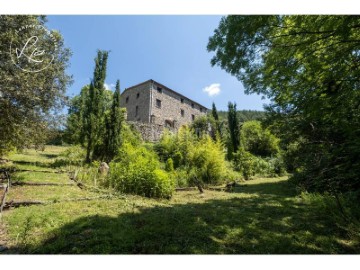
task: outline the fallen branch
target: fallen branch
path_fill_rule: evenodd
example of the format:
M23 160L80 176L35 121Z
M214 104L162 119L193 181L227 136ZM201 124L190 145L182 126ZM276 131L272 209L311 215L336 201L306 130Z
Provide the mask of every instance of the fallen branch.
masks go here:
M14 168L16 169L11 169L8 171L15 172L33 172L48 173L54 173L58 174L67 173L67 171L59 170L61 171L54 171L42 170L38 170L22 169L18 169Z
M175 191L186 191L197 190L197 188L195 187L186 187L184 188L176 188Z
M68 202L87 201L102 199L118 199L119 197L120 196L107 195L105 196L87 197L71 199L68 199L56 201L12 201L5 203L4 208L4 209L15 208L22 206L41 205L48 205L52 204Z
M25 182L17 181L12 183L13 186L76 186L76 185L69 183L44 183L38 182L40 183Z
M18 207L23 206L40 205L46 204L45 202L39 201L21 201L17 202L11 201L10 202L6 202L4 206L4 209L7 209L11 207L15 208Z

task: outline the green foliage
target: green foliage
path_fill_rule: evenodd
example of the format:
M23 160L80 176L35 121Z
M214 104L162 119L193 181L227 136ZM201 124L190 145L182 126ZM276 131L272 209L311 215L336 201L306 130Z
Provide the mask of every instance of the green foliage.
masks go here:
M286 174L286 170L285 165L281 156L280 155L273 157L261 158L263 157L256 156L251 153L247 151L241 146L240 149L234 154L234 158L233 162L235 170L241 172L246 180L252 179L251 178L256 175L259 176L267 177L282 176Z
M213 140L209 135L204 135L200 137L196 136L192 130L186 127L182 127L177 134L172 134L165 132L159 142L155 145L155 149L159 155L161 160L165 161L171 159L173 160L174 168L181 171L179 174L182 179L186 177L189 179L180 181L182 184L186 182L193 184L199 183L204 184L217 184L223 182L226 169L224 153L221 143Z
M120 82L121 81L117 80L116 87L113 97L113 101L109 115L105 119L105 125L106 129L105 136L105 147L104 152L105 160L110 161L116 156L119 148L120 148L122 141L121 131L125 120L125 116L126 110L125 108L120 108Z
M0 156L7 152L15 147L21 149L34 144L41 145L47 140L48 130L51 125L57 128L62 124L58 117L55 117L54 112L60 112L66 100L65 94L67 87L71 84L72 78L65 72L71 56L71 51L65 47L63 38L59 32L55 30L49 30L52 36L52 40L50 41L44 37L43 30L46 25L46 16L24 15L11 16L3 14L0 18L0 138ZM25 72L13 63L12 57L16 58L14 47L18 48L22 48L27 38L40 35L44 38L38 38L36 47L44 51L45 57L53 57L51 64L39 72ZM36 63L27 59L24 56L17 59L23 69L32 69ZM25 55L31 55L33 59L39 61L43 55L35 55L30 53L35 49L28 45L24 52ZM56 50L54 50L54 41L56 41ZM19 35L17 32L21 27ZM35 27L25 27L30 25ZM10 48L14 49L10 53Z
M298 143L297 147L292 149L292 159L300 170L294 169L296 179L309 190L337 192L360 189L360 162L358 158L360 151L359 135L360 131L360 110L359 103L360 97L358 76L360 72L359 57L359 16L330 16L326 15L310 16L228 16L223 18L208 44L208 50L216 52L211 63L220 66L243 82L247 93L257 93L268 97L272 102L267 109L275 127L286 144Z
M263 129L259 121L248 121L243 124L241 130L241 143L245 150L248 151L254 155L264 157L269 156L273 156L278 155L280 151L279 144L280 140L273 135L268 129Z
M87 109L84 115L84 126L86 142L86 148L87 152L86 157L86 161L89 162L103 155L104 143L102 139L104 135L106 129L105 124L105 111L106 111L104 99L104 86L106 75L108 52L98 50L97 56L95 59L95 66L93 78L89 88L89 98L87 101L86 107Z
M191 128L193 131L199 138L206 134L210 135L215 141L216 137L216 136L218 128L215 120L213 116L211 115L207 115L203 116L200 116L195 119L191 125Z
M265 117L265 111L249 110L238 110L237 112L238 118L241 124L242 123L248 121L256 120L260 121L264 119ZM228 112L226 111L217 111L219 119L220 122L228 119Z
M173 158L168 158L165 165L165 170L169 172L173 172L174 170L174 163L172 159Z
M198 140L194 145L189 154L189 161L188 165L194 170L196 178L203 183L210 184L219 184L223 182L226 169L225 164L225 157L223 152L222 147L219 143L214 142L209 136L205 136Z
M79 145L75 145L68 148L63 152L60 154L58 158L54 161L54 165L67 165L80 166L84 164L85 160L86 152L84 148Z
M110 163L110 174L107 180L107 186L124 193L138 194L139 195L148 197L165 198L169 198L172 196L174 189L174 180L170 174L160 169L160 164L156 154L143 146L134 146L130 143L124 142L116 159Z
M100 162L96 161L95 161L90 164L87 164L82 166L75 169L74 176L77 182L93 187L98 187L96 186L104 185L106 180L105 181L105 176L100 173L99 170Z
M232 104L234 103L229 102L228 105L228 120L229 138L230 140L228 144L228 158L231 160L233 156L233 153L237 152L240 146L240 128L238 116L237 117L236 103Z

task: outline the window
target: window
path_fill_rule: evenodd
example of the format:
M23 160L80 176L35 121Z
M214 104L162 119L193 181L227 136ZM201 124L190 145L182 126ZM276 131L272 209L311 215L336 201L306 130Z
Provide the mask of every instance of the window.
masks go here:
M135 117L138 116L138 106L136 106Z
M137 98L138 99L140 95L140 93L137 93L136 99Z
M200 106L200 112L204 111L203 110Z
M156 107L161 108L161 100L157 99L156 100Z
M169 128L173 127L173 123L169 120L165 120L165 127Z
M194 108L194 103L191 104L192 108Z
M183 118L185 113L183 109L181 109L181 115Z
M195 115L192 114L191 117L192 117L192 121L196 120L195 119Z
M129 97L126 97L126 103L128 103L129 99Z
M181 99L181 103L184 103L184 99L182 97Z
M157 91L160 93L162 93L162 88L161 87L157 87Z

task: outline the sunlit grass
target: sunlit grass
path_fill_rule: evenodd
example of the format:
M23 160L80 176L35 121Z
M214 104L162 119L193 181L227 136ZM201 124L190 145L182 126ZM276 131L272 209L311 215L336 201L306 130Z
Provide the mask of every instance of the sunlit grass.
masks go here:
M338 211L332 197L313 194L299 194L285 176L281 178L261 178L240 183L232 192L206 190L204 194L200 194L197 190L176 192L170 200L158 200L145 198L138 196L124 196L120 198L65 202L66 200L99 195L86 190L82 190L75 186L18 186L11 189L9 198L15 200L40 200L51 204L17 208L4 213L3 220L10 238L8 253L88 253L92 254L103 253L132 254L136 253L149 254L194 254L320 254L359 253L359 238L348 230L346 222L338 218ZM13 177L19 181L34 182L69 183L68 174L20 172ZM22 157L17 154L13 156L17 161L48 162L41 154L52 153L57 156L63 148L48 148L43 152L28 152ZM47 155L50 162L56 156Z

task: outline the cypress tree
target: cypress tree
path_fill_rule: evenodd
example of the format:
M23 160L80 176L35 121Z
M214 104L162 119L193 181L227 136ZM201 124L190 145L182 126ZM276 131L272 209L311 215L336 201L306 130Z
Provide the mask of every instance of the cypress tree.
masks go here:
M87 146L86 160L89 164L94 157L99 156L100 149L99 145L101 144L101 138L105 130L105 122L104 115L105 111L104 104L104 84L106 76L106 70L108 55L108 51L102 51L98 50L97 55L95 59L95 65L94 74L89 90L89 97L88 101L86 114L83 116L86 118L84 127Z
M219 119L218 113L214 102L212 104L212 115L217 122Z
M230 160L232 157L232 153L236 153L240 146L240 131L239 120L237 114L236 107L236 103L232 104L234 103L229 102L228 105L228 125L230 137L230 142L231 150L229 154Z
M120 81L117 79L115 91L113 96L113 100L111 109L110 114L106 119L106 129L107 133L106 140L106 158L108 162L112 160L116 155L121 145L121 131L123 123L125 119L125 109L120 109Z

